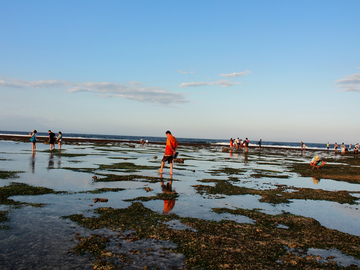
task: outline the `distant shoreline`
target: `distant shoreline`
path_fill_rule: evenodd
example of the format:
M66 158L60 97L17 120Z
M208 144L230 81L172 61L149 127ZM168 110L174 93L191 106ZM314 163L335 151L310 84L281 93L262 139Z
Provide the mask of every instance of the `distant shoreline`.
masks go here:
M66 144L89 143L101 144L116 143L123 143L140 144L140 141L129 140L111 139L86 138L63 137L63 142ZM182 142L178 145L185 146L205 147L209 147L228 148L230 152L230 146L225 144L203 143L198 143ZM12 141L29 142L30 144L30 135L0 135L0 140L8 141ZM264 149L277 149L288 150L303 151L299 147L283 146L272 146L262 145L261 148ZM48 143L48 137L46 136L37 136L37 143ZM305 151L318 151L325 152L329 151L333 152L335 149L326 150L328 149L318 149L306 148ZM165 141L163 142L155 142L149 141L149 144L156 145L165 145ZM248 149L255 149L259 146L255 144L250 144ZM234 151L238 151L235 148Z

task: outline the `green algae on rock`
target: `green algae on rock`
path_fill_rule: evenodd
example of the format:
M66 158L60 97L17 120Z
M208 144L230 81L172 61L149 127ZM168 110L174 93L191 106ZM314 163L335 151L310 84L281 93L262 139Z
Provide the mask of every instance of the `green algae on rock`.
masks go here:
M214 182L216 186L202 185L193 185L197 192L202 195L204 194L213 195L221 194L226 195L260 195L262 198L258 201L263 202L267 202L272 204L287 203L291 203L291 200L295 199L312 200L319 200L332 201L342 203L357 204L358 198L349 194L352 193L360 193L356 191L331 191L318 189L304 188L289 187L285 185L275 185L277 188L271 189L261 190L238 186L232 184L226 180L217 180L205 179L199 181L204 182Z
M126 209L100 208L93 210L99 217L85 217L80 214L66 217L89 229L107 228L121 233L131 230L133 235L131 242L143 239L152 239L167 240L177 244L177 248L171 250L186 256L185 262L188 268L193 269L311 269L319 268L324 269L339 269L344 268L332 262L319 262L315 257L306 253L309 248L320 248L324 249L335 248L346 254L360 258L360 237L325 228L316 220L299 216L287 214L273 216L258 212L254 210L217 208L212 210L218 213L229 213L237 215L245 215L255 220L255 224L240 224L234 221L225 220L219 221L209 221L193 218L182 218L174 214L166 215L159 214L145 207L140 203L134 203ZM95 260L94 267L105 266L114 267L119 254L106 250L107 244L113 237L93 234L89 237L76 237L80 241L74 250L79 253L89 252ZM176 230L169 227L165 222L174 219L178 220L193 229ZM298 252L289 252L289 248ZM279 227L286 224L287 228Z
M8 199L8 197L15 196L23 195L24 196L30 195L55 194L64 193L66 192L59 191L55 191L51 189L43 187L36 187L28 185L24 183L19 183L13 182L9 184L11 185L1 187L0 190L0 204L9 205L23 205L42 206L42 204L34 204L26 203L15 201L11 199Z
M21 171L8 171L0 170L0 179L18 178L19 176L16 174L21 173L23 172Z

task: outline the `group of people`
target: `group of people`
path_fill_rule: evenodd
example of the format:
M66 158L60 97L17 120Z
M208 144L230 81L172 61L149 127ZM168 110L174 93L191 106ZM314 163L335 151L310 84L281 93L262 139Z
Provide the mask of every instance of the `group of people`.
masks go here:
M240 150L244 148L245 146L245 150L247 153L249 144L250 143L248 138L247 138L244 140L238 138L236 139L231 138L230 141L230 148L233 149L240 149ZM262 139L260 139L258 143L259 149L259 150L261 149Z
M345 151L353 151L354 154L354 155L358 155L360 146L359 147L359 143L358 143L355 145L353 150L352 149L352 145L351 143L347 149L346 145L343 143L340 145L341 153L344 154L347 152ZM336 153L339 146L335 141L334 148L334 149ZM327 144L327 150L329 150L330 146L329 141Z
M50 151L55 150L55 143L57 142L59 146L59 149L61 149L62 139L62 132L60 131L58 132L58 136L56 137L55 133L53 133L50 129L48 132L49 139ZM31 144L32 142L32 151L36 151L36 144L37 130L33 130L32 133L29 133L30 139Z

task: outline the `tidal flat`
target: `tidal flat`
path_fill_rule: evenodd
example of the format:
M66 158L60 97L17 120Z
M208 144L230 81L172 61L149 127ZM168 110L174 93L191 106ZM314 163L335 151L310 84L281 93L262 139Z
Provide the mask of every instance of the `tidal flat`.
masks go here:
M174 163L174 176L169 175L169 164L165 165L163 174L158 173L165 145L155 144L118 143L104 144L80 143L64 144L61 150L49 151L47 144L38 144L36 153L32 153L30 143L0 140L0 269L7 269L356 269L360 268L360 159L349 154L278 149L250 149L248 153L241 151L223 152L220 146L178 146L179 156L185 163ZM329 162L319 170L312 170L309 163L314 154Z

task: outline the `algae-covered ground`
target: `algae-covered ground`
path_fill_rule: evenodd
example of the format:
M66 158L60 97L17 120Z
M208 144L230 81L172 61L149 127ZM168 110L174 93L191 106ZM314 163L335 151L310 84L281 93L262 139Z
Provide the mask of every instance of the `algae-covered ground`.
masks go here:
M250 149L248 153L239 151L223 152L221 147L204 147L180 146L178 150L184 164L174 164L174 175L169 175L169 168L166 163L163 175L158 173L164 148L160 145L116 144L88 145L64 145L63 149L50 152L47 145L39 145L36 153L30 152L30 145L25 143L3 144L0 156L0 269L222 269L355 269L360 267L360 198L359 159L351 155L342 155L331 152L316 152L279 149ZM328 163L318 170L312 170L309 163L315 153Z

